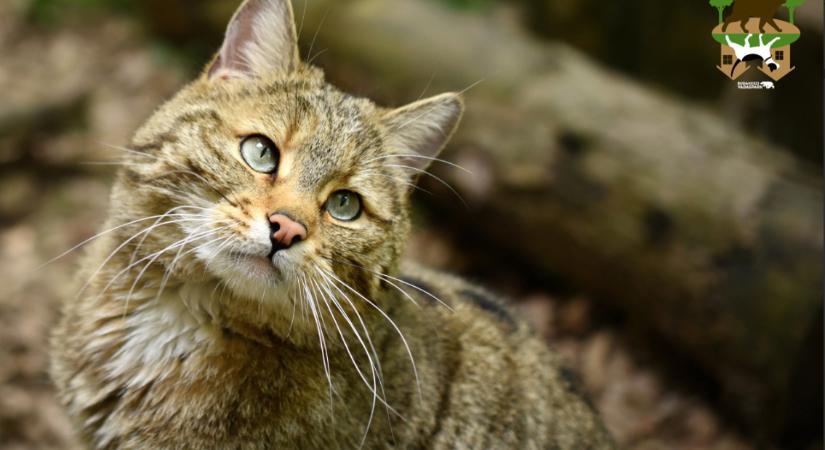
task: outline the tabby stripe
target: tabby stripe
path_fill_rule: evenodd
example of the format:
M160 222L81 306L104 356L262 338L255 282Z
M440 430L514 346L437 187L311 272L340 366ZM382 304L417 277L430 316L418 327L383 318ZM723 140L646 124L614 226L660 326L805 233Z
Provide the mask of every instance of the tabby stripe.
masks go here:
M516 328L517 325L515 320L511 314L504 305L502 305L497 301L490 298L486 295L475 290L469 289L464 289L459 293L464 297L469 300L475 305L481 309L490 313L513 328Z
M131 150L142 153L147 153L151 150L159 150L167 143L176 143L179 139L175 133L170 131L159 134L154 140L142 144L132 143L128 149Z
M442 430L444 425L444 421L450 417L450 408L453 388L461 363L460 359L447 364L447 370L445 375L445 379L441 383L444 387L441 393L438 405L436 418L434 426L427 440L427 444L431 444ZM459 355L464 353L461 347L460 341L456 340L455 343L459 347L458 351L453 353Z

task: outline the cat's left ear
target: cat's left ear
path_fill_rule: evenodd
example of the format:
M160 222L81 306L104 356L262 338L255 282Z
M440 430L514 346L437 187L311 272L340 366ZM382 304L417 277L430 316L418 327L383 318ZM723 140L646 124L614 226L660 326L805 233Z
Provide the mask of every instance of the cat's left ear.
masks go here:
M300 62L293 12L290 0L245 0L233 16L228 26L222 47L207 70L208 79L225 78L255 78L275 71L290 72L297 68Z
M462 115L464 107L461 95L454 93L446 93L416 102L389 112L383 118L383 122L387 129L388 135L387 144L389 153L397 155L398 165L403 166L411 173L411 178L417 178L441 151L455 130Z

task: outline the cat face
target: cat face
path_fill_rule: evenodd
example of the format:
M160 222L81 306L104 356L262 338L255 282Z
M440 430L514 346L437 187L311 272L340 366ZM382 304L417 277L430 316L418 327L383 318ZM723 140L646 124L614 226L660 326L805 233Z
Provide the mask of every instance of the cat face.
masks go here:
M291 8L288 0L247 0L232 19L222 48L202 76L165 105L137 132L131 147L129 163L120 176L114 195L124 220L153 217L176 222L156 229L138 248L138 257L153 257L173 278L214 280L228 288L235 296L273 305L290 305L309 291L318 294L351 290L353 295L373 296L382 276L393 272L404 246L408 230L407 197L416 178L440 150L458 122L463 107L457 94L444 94L393 110L378 107L368 100L350 96L325 83L322 72L299 62Z

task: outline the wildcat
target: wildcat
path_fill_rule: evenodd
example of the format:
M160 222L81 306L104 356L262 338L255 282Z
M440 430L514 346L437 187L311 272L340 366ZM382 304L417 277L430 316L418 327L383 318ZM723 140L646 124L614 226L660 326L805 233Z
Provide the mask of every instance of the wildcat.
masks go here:
M89 246L79 275L81 295L67 301L52 340L52 374L61 399L88 447L103 449L126 449L547 448L576 449L613 447L607 432L557 357L491 294L460 279L400 261L410 226L407 202L416 178L433 161L457 125L464 106L458 94L444 94L391 110L339 91L325 82L322 71L300 62L291 5L288 0L246 0L229 23L224 44L200 77L160 108L133 137L113 188L109 217L102 232Z

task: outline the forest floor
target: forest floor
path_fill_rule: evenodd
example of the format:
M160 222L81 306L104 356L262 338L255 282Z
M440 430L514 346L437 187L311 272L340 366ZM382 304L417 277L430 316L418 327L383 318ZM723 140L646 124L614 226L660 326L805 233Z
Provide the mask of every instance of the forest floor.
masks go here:
M11 1L0 6L0 89L5 98L0 107L0 329L0 450L77 448L72 429L58 403L48 377L48 335L59 315L60 301L72 297L72 277L81 252L74 252L43 269L38 266L95 233L105 217L113 167L88 163L117 160L118 152L108 145L123 145L142 120L185 81L185 71L171 62L129 25L112 19L96 21L94 27L63 25L47 30L26 28ZM748 449L748 441L722 419L705 393L675 377L661 362L667 354L652 354L637 349L630 326L602 311L587 297L524 283L517 269L501 269L501 258L481 257L484 249L442 234L423 220L410 246L413 258L469 276L513 297L515 306L581 374L585 386L621 447L637 449ZM418 200L426 206L426 196Z

